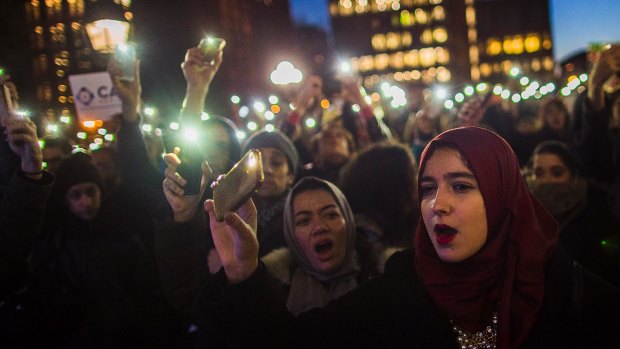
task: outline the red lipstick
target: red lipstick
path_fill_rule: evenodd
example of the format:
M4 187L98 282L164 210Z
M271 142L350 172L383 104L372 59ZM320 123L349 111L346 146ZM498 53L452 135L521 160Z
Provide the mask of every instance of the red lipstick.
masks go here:
M440 245L444 245L448 244L452 242L456 236L457 230L447 225L443 224L437 224L434 228L436 242Z

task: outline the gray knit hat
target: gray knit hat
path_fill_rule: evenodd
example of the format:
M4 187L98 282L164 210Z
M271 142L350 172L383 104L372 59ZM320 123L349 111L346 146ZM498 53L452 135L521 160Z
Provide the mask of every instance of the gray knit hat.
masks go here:
M299 159L297 151L294 145L288 137L283 133L277 130L271 131L262 130L252 135L245 143L242 153L245 154L249 149L265 148L269 147L278 149L286 156L289 167L294 176L296 175Z

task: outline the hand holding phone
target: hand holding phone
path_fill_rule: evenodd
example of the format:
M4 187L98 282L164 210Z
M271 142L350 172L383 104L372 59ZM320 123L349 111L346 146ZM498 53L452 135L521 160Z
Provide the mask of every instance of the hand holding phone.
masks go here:
M216 220L221 222L227 212L232 212L238 209L260 186L264 182L264 177L261 153L259 150L253 149L245 154L222 179L216 183L213 192L214 209Z
M200 193L200 189L202 176L202 163L206 160L204 154L198 144L188 144L181 148L180 156L179 156L181 163L177 168L177 172L181 177L187 181L186 185L183 187L184 195L195 195Z
M216 55L219 51L223 50L226 45L225 39L214 37L207 36L201 40L198 47L202 52L205 57L205 61L208 63L212 63Z
M135 46L129 43L127 44L118 44L115 49L115 57L119 62L122 73L120 77L121 80L134 81L135 77L135 65L136 55Z

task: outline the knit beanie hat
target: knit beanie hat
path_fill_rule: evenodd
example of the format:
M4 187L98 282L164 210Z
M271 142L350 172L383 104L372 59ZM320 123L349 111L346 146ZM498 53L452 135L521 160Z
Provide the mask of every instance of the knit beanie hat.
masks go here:
M270 147L271 148L275 148L281 151L286 157L291 172L296 175L299 159L297 151L294 145L288 137L283 133L277 130L271 131L261 130L250 137L246 142L243 149L243 153L245 153L251 149L264 148Z
M56 179L54 191L58 198L64 199L69 189L73 186L81 183L92 182L99 186L100 190L103 190L103 181L96 167L92 164L90 155L83 152L76 152L62 162L59 167L55 175Z

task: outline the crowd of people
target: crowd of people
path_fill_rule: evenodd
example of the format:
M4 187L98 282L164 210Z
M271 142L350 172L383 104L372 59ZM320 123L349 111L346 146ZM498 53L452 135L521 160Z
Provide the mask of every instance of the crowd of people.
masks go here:
M73 148L67 139L47 139L42 150L34 122L9 110L2 117L0 219L0 346L22 348L160 347L164 348L317 347L510 348L575 347L620 348L616 331L620 322L620 46L611 46L593 63L587 88L569 109L560 97L549 97L540 104L534 127L523 128L517 109L499 99L472 97L454 113L439 113L421 87L413 87L405 113L396 118L378 118L366 101L363 88L356 78L342 78L340 92L330 97L339 110L320 117L316 129L302 127L305 116L322 111L315 105L324 97L321 78L310 75L293 103L294 109L282 118L276 131L257 131L241 144L235 123L223 116L202 117L206 95L224 56L220 50L210 63L199 48L189 48L181 67L188 86L178 122L199 130L196 144L178 138L162 158L140 130L141 91L139 61L135 61L135 78L127 81L114 58L107 69L123 105L116 145L89 152ZM226 213L222 222L215 219L213 189L251 148L261 152L265 181L236 211ZM201 164L188 175L190 151L200 154Z

